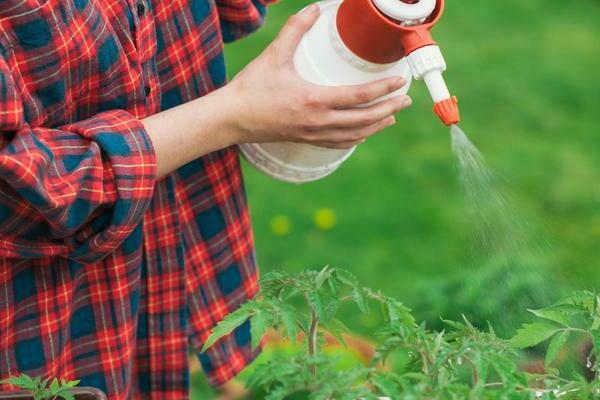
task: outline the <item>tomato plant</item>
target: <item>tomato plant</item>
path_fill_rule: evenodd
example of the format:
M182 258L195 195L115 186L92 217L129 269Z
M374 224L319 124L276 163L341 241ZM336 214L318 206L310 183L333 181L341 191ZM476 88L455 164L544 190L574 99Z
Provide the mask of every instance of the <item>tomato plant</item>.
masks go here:
M291 341L301 341L306 352L296 356L275 358L257 366L248 381L248 386L266 392L268 400L287 399L297 395L312 399L373 399L385 396L395 399L536 399L591 399L600 397L599 361L600 351L600 297L593 292L577 292L550 307L530 311L539 320L523 326L511 340L500 338L491 326L484 330L476 327L464 317L462 321L444 321L445 330L431 331L424 323L418 324L410 310L400 302L379 292L360 286L356 278L345 270L325 268L319 271L307 271L297 274L278 272L266 274L262 279L260 293L218 324L205 344L205 350L249 319L251 324L252 347L258 347L267 328L274 328ZM337 318L339 309L346 304L354 305L358 313L369 313L376 307L383 313L385 324L376 334L379 344L375 355L368 365L358 364L353 368L340 369L335 356L320 351L327 332L343 343L348 327ZM566 378L553 365L558 354L576 336L581 336L592 343L586 366L596 377L590 381L578 376ZM524 372L520 367L520 350L536 346L549 340L545 361L545 372L536 374ZM386 360L395 353L403 354L406 361L396 368L385 368Z

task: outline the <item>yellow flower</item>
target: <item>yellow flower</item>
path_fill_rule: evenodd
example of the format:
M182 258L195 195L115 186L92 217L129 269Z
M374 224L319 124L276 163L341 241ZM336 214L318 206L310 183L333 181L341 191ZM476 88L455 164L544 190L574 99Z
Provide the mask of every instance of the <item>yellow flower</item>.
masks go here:
M286 216L282 215L278 215L271 219L270 224L270 229L273 234L277 236L286 236L291 233L292 228L292 224L290 218Z
M336 224L337 220L335 212L329 208L321 208L316 211L313 218L316 227L321 230L331 230Z

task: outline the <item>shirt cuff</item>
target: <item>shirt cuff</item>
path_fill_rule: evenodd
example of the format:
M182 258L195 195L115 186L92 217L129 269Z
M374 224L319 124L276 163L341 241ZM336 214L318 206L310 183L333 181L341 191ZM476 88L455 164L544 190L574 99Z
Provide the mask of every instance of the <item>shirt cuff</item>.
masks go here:
M95 262L114 251L131 233L139 224L152 199L157 177L156 158L154 148L142 122L124 110L114 110L99 114L88 120L63 127L67 130L78 133L87 138L101 149L105 166L105 179L100 183L105 187L97 189L99 194L114 197L114 199L99 200L100 204L106 202L112 204L112 213L102 213L102 218L89 225L95 232L83 232L70 238L69 246L71 251L68 257L81 262Z

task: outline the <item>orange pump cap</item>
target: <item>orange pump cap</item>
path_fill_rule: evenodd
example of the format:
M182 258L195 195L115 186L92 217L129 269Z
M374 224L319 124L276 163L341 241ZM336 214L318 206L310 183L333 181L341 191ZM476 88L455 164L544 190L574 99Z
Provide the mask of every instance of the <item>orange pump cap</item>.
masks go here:
M433 13L423 24L414 26L403 26L400 22L386 16L374 5L372 0L344 0L337 11L336 22L337 28L343 42L349 50L364 60L374 63L383 64L395 62L423 46L436 44L429 32L441 17L443 12L445 0L436 0L436 7ZM407 3L413 3L418 0L398 0Z
M460 117L458 105L458 100L456 96L451 97L451 98L435 103L433 109L434 113L439 117L446 126L449 126L457 124L460 122Z

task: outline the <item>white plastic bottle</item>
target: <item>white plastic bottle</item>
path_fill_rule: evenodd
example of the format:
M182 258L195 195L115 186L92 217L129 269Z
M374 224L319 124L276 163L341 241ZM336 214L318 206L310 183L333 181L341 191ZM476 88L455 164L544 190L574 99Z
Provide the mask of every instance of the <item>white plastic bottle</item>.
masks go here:
M434 101L447 106L450 96L440 73L445 69L445 64L437 46L430 38L428 30L439 17L443 7L443 0L375 0L379 8L369 0L325 0L318 3L321 11L320 18L303 38L294 56L294 62L297 72L303 79L319 85L334 86L363 84L388 77L404 77L407 83L404 87L389 96L406 94L409 89L414 72L415 77L427 80ZM242 153L250 163L265 174L279 180L295 183L303 183L320 179L332 173L346 160L350 157L356 148L341 150L323 148L305 144L279 142L240 145ZM340 17L352 30L350 35L355 37L345 42L340 33L345 31L340 24ZM380 13L380 9L394 14L393 18L398 18L398 14L407 16L405 22L387 20L386 16ZM405 57L404 48L413 48L416 58L412 60ZM358 48L352 51L347 44L357 43ZM354 33L353 27L360 27L364 32ZM436 13L428 23L427 19L434 11L437 3ZM361 53L361 47L367 51L362 57L356 54ZM370 44L374 44L375 52L370 51ZM407 43L402 43L403 37L407 37ZM345 1L343 12L339 8ZM421 24L423 29L413 27Z
M403 76L408 82L398 93L404 94L408 91L412 74L405 58L392 65L383 65L370 63L361 59L346 49L338 35L335 25L335 14L342 0L328 0L319 3L321 16L309 32L304 37L295 54L294 61L297 73L306 81L320 85L333 86L360 84L391 76ZM320 179L334 172L354 152L355 148L341 150L324 148L305 144L281 143L241 144L241 151L249 162L267 175L286 182L301 183Z

